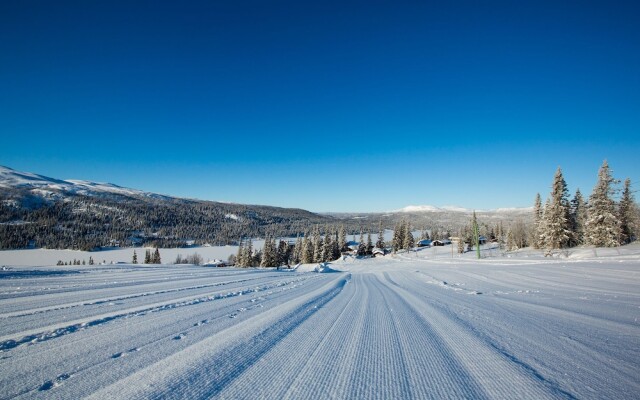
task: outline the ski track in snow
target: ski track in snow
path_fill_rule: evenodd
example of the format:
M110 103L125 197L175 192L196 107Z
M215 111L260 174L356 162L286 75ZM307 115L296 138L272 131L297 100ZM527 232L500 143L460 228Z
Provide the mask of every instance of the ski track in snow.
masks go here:
M640 398L640 256L625 255L622 265L615 259L556 261L505 259L487 260L428 258L418 252L368 260L347 259L330 265L336 273L286 272L175 266L95 266L74 274L70 268L50 267L50 273L16 267L0 280L0 398L147 398L298 399L302 398L371 399L441 399L446 398L505 399Z

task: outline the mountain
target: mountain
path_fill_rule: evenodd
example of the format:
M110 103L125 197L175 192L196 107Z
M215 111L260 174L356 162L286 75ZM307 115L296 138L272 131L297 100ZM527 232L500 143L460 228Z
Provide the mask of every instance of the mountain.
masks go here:
M317 214L304 210L255 205L247 205L178 198L126 188L113 184L74 180L63 180L15 170L0 166L0 249L9 249L31 247L93 249L113 245L151 245L174 247L193 242L197 244L236 244L241 237L261 237L267 232L280 236L294 236L303 232L312 225L335 223L334 217Z

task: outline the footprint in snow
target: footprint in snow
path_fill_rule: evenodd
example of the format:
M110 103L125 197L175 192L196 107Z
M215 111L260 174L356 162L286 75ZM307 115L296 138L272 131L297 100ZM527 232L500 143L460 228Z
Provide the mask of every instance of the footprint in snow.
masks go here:
M39 389L39 391L47 391L59 386L63 383L62 382L70 378L72 376L69 374L64 373L58 376L56 379L45 382Z

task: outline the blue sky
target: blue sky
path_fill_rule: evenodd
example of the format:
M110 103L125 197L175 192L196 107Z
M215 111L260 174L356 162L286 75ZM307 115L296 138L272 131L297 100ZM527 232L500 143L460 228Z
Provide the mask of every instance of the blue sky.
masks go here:
M187 2L139 1L0 1L0 165L64 179L105 181L150 191L195 198L303 208L315 211L385 211L413 204L454 205L477 209L530 206L537 192L547 196L556 167L561 166L571 191L591 192L602 160L607 158L616 176L640 184L640 28L637 23L640 9L636 2L542 1L467 2L389 1L319 1L200 1Z

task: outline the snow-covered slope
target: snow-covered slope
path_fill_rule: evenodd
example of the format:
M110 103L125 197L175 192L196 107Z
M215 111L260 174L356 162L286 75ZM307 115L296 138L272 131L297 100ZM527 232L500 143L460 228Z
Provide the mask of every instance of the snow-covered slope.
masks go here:
M133 196L159 196L159 195L134 189L124 188L114 184L108 183L102 183L80 180L61 180L27 172L20 172L4 166L0 166L0 188L15 189L26 189L35 194L52 196L53 194L62 192L70 194L95 195L109 193Z
M640 248L636 245L615 249L578 249L567 258L549 259L536 250L506 255L495 249L484 249L484 259L476 260L473 253L453 257L445 247L364 260L350 258L330 264L335 273L296 272L159 265L118 265L83 267L7 267L0 269L0 398L152 398L315 399L319 398L410 399L476 398L489 399L556 399L637 398L640 391L640 294Z

